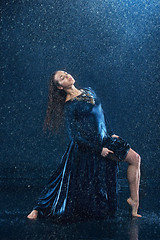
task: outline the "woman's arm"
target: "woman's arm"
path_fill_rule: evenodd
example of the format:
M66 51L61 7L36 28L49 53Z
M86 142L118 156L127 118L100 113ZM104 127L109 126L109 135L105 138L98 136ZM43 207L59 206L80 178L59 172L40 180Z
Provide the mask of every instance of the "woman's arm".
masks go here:
M103 145L102 147L102 142L98 137L94 139L94 140L90 138L90 137L85 134L80 134L77 130L76 132L73 124L71 127L72 137L74 140L76 142L81 145L81 146L85 148L85 146L91 149L91 151L96 152L100 154L102 153Z

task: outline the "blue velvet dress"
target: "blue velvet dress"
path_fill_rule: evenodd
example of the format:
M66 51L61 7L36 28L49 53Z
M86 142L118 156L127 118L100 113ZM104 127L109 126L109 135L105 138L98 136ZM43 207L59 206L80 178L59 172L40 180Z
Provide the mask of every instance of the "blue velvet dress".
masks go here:
M123 160L129 151L130 146L124 139L110 137L113 133L109 125L108 120L104 117L104 113L99 99L96 95L92 88L88 87L89 88L84 88L82 94L66 102L64 112L68 134L70 141L64 154L61 159L61 163L42 192L34 208L39 212L38 216L51 217L56 222L67 222L88 219L102 219L114 214L117 208L117 162L104 157L101 154L103 147L106 147L114 151L114 154L121 160Z

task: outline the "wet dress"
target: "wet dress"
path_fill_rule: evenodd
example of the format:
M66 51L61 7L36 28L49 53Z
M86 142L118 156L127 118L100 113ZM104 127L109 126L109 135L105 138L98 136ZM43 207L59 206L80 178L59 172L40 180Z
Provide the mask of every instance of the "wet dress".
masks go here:
M111 149L119 160L124 160L130 148L130 146L124 139L111 137L114 132L110 129L108 120L104 117L104 113L99 99L91 87L83 89L82 94L70 100L65 103L64 111L67 130L68 130L69 142L66 150L61 159L61 162L58 168L50 178L44 189L41 193L33 209L38 210L38 217L51 217L56 222L66 222L87 219L102 219L114 214L117 208L117 162L102 156L101 153L104 146Z

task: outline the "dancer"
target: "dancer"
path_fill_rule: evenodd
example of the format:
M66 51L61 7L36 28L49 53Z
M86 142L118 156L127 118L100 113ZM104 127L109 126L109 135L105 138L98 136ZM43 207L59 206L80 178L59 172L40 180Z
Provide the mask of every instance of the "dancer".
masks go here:
M127 174L130 192L130 197L126 200L132 209L132 217L142 217L137 213L139 205L140 164L141 159L138 153L131 149L130 145L122 138L114 134L104 113L99 99L91 87L80 89L75 88L75 80L71 75L64 71L56 71L51 77L49 87L48 107L46 112L45 127L53 131L61 126L62 119L65 119L67 129L70 141L66 151L62 157L61 162L57 170L52 176L42 192L33 210L27 217L30 219L37 219L37 217L51 217L56 221L60 222L94 218L98 219L105 218L109 215L115 213L117 206L117 193L116 189L117 175L117 161L126 161L128 164Z

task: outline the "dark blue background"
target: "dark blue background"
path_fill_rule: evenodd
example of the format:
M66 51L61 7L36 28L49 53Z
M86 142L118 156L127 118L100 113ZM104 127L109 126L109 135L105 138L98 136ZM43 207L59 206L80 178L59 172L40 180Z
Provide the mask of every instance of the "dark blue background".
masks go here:
M1 110L2 114L1 131L2 147L1 176L10 177L11 172L13 177L33 177L48 176L50 170L54 169L59 161L61 148L65 148L65 144L61 144L59 137L48 139L43 135L42 128L47 105L48 85L49 78L53 71L60 69L65 70L72 74L77 81L76 86L80 87L91 86L96 91L102 102L104 110L108 114L115 132L130 142L132 148L142 156L142 167L145 177L159 175L158 139L159 131L158 121L159 113L159 103L158 99L160 70L159 65L160 48L159 21L159 6L157 1L91 1L76 0L72 1L30 1L24 0L22 1L2 1L1 6L2 11L1 26ZM47 167L48 171L42 171Z
M68 142L66 134L46 137L43 133L42 129L47 103L49 76L56 70L61 69L71 73L76 80L77 88L91 86L101 99L104 110L109 117L116 134L121 136L129 142L134 150L140 154L142 159L142 168L141 195L147 197L149 203L160 190L159 185L159 104L160 52L160 8L159 1L153 0L148 1L142 0L129 1L125 0L118 1L92 0L60 0L39 0L35 1L21 0L1 1L1 27L0 31L1 57L0 61L1 69L1 134L1 152L0 173L1 187L9 189L13 186L19 188L43 185L46 180L57 167ZM122 186L126 184L126 163L121 163L120 168L120 177Z

